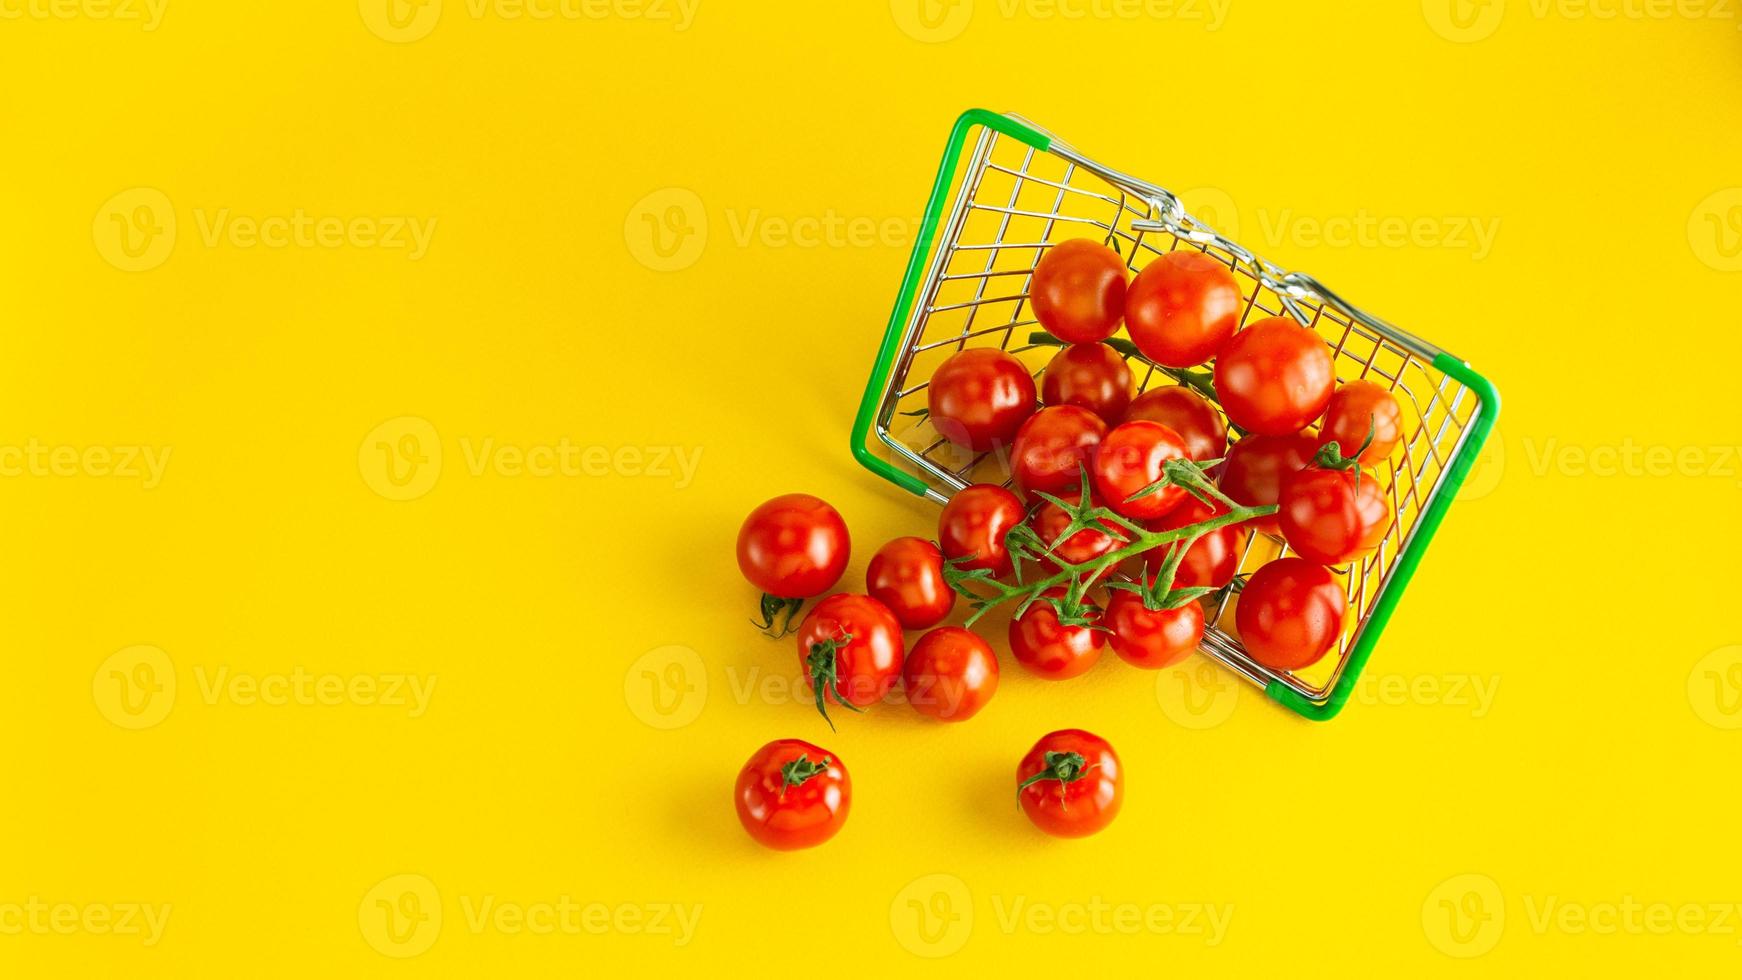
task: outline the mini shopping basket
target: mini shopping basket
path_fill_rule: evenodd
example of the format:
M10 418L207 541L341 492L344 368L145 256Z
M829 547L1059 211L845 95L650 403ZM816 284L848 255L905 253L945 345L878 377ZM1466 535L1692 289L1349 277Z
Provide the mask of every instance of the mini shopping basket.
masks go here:
M1254 316L1290 315L1318 332L1334 348L1338 382L1367 377L1395 393L1404 414L1401 446L1377 472L1398 516L1390 533L1373 554L1351 566L1342 577L1352 608L1334 655L1298 672L1270 670L1251 659L1231 632L1232 596L1224 592L1208 612L1203 652L1264 690L1270 698L1311 719L1331 719L1343 707L1423 554L1494 424L1500 403L1494 387L1462 360L1347 303L1310 276L1280 269L1187 213L1176 194L1093 161L1019 117L977 109L964 113L953 128L851 436L854 455L876 474L941 504L972 482L1008 483L1008 459L998 452L973 454L948 443L923 416L930 373L949 355L966 347L996 346L1010 351L1038 373L1057 348L1030 344L1030 333L1041 329L1026 308L1028 281L1037 260L1051 242L1089 236L1114 243L1133 271L1174 248L1197 248L1229 266L1246 293L1241 325ZM1285 551L1281 541L1266 535L1250 535L1239 571L1249 573ZM1173 382L1158 369L1133 361L1140 387Z

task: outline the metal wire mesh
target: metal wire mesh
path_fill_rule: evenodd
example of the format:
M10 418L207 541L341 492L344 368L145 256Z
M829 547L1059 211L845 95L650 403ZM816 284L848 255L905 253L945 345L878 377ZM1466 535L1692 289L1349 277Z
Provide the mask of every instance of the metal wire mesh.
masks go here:
M1366 378L1391 389L1403 410L1403 439L1389 461L1374 469L1397 514L1394 526L1375 552L1340 575L1356 615L1348 617L1335 655L1299 672L1277 672L1254 662L1231 633L1234 596L1225 593L1207 614L1204 652L1261 686L1275 678L1311 700L1323 700L1335 685L1400 556L1474 417L1478 401L1463 385L1435 369L1423 353L1433 348L1364 314L1344 312L1309 278L1284 272L1182 210L1177 198L1159 188L1112 171L1063 146L1045 152L986 129L975 145L932 253L877 420L876 434L895 456L905 458L925 477L939 500L974 482L1009 483L1008 449L973 454L943 439L925 417L926 388L934 368L956 351L984 345L1009 350L1038 376L1057 347L1029 345L1028 334L1041 328L1026 308L1031 271L1049 244L1088 236L1114 243L1134 272L1165 252L1186 248L1202 251L1230 266L1245 296L1240 325L1258 317L1292 315L1315 330L1334 348L1338 383ZM1249 573L1288 550L1273 536L1250 533L1244 543L1239 573ZM1175 381L1145 362L1131 364L1141 390Z

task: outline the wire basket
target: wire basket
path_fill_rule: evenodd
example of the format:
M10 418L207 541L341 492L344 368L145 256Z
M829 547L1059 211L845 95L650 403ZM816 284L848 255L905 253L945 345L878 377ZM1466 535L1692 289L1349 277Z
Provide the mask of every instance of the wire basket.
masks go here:
M1177 195L1095 162L1018 117L977 109L962 114L950 137L853 430L852 451L869 469L910 491L943 504L956 491L976 482L1009 483L1008 450L974 454L943 439L924 416L928 378L941 361L963 348L987 346L1008 350L1038 375L1057 348L1029 343L1030 333L1042 329L1026 307L1031 270L1049 244L1072 238L1096 238L1115 245L1134 272L1162 253L1182 248L1198 249L1230 266L1245 296L1240 323L1255 317L1289 315L1318 332L1334 349L1337 381L1367 378L1392 390L1403 412L1402 439L1389 461L1374 468L1397 516L1390 532L1375 551L1340 574L1352 609L1333 655L1297 672L1271 670L1249 658L1232 630L1234 595L1224 592L1207 611L1203 652L1305 717L1324 720L1340 712L1423 554L1494 424L1500 403L1493 385L1454 356L1350 305L1310 276L1282 270L1185 212ZM1253 533L1247 536L1239 571L1248 574L1288 550L1277 537ZM1131 362L1140 390L1174 381L1145 362Z

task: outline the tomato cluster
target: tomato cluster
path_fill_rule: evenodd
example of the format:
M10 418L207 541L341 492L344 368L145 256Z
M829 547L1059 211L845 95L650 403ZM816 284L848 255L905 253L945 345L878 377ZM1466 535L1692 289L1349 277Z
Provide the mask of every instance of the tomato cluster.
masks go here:
M1014 355L996 348L960 349L934 370L926 387L928 420L942 437L966 449L1009 460L1010 487L984 483L960 489L941 510L935 539L899 537L878 548L866 567L865 592L826 595L793 627L804 600L830 592L844 573L850 546L845 523L830 505L803 493L777 497L754 510L740 531L737 556L746 578L763 592L761 626L776 636L795 632L800 669L817 710L864 711L900 688L917 714L947 722L963 722L984 710L999 686L999 656L972 626L992 603L1016 602L1005 639L1014 661L1039 678L1065 680L1092 670L1108 648L1129 665L1153 670L1181 662L1204 640L1206 603L1236 592L1235 628L1249 656L1273 670L1299 670L1322 660L1343 635L1348 599L1337 569L1371 554L1391 531L1395 517L1381 475L1404 436L1401 409L1389 389L1364 379L1337 385L1332 350L1314 331L1282 316L1242 323L1247 303L1228 265L1191 249L1162 255L1131 279L1117 251L1099 242L1075 239L1049 247L1033 271L1027 300L1047 342L1062 345L1037 378ZM773 847L809 847L832 836L846 817L851 786L838 757L808 743L787 739L764 746L740 774L736 806L750 835ZM1098 737L1074 728L1046 735L1018 764L1020 807L1042 831L1079 837L1103 828L1120 809L1124 772L1110 745ZM1248 535L1278 536L1288 552L1245 577L1238 574ZM1132 355L1179 381L1137 393ZM974 609L962 625L946 625L960 596ZM908 647L906 630L924 632Z

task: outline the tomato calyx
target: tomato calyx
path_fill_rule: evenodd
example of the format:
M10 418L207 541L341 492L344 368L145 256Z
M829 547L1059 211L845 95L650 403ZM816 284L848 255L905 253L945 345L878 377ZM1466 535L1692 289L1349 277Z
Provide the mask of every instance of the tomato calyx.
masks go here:
M1162 566L1145 581L1141 575L1138 581L1121 580L1108 583L1108 588L1128 591L1137 595L1148 611L1160 611L1177 609L1208 594L1218 591L1217 587L1199 586L1184 588L1174 588L1178 568L1185 554L1196 542L1201 535L1194 535L1169 544Z
M1359 491L1362 472L1359 458L1374 441L1377 423L1370 421L1368 435L1354 453L1346 456L1342 452L1339 443L1334 439L1327 441L1312 457L1311 464L1325 470L1334 471L1353 471L1354 488Z
M810 779L826 771L832 764L832 757L823 754L819 763L811 763L805 754L800 754L797 758L786 763L780 767L782 782L779 798L783 799L785 791L789 788L801 786Z
M855 712L862 712L862 709L840 696L836 688L839 676L838 653L840 648L852 643L853 634L845 633L837 639L827 639L811 643L806 663L811 677L816 707L833 732L837 729L827 711L828 692L835 691L837 703Z
M762 623L751 618L750 622L770 638L779 639L792 634L797 628L794 624L794 619L805 601L801 598L784 598L767 593L763 593L760 598L759 612L762 618ZM781 625L779 631L775 631L776 616L780 617Z
M1087 763L1086 758L1081 754L1073 751L1067 752L1046 751L1043 756L1043 768L1019 784L1017 788L1019 802L1022 791L1030 786L1043 781L1052 780L1058 781L1062 787L1085 777L1096 765ZM1063 807L1064 802L1061 794L1060 803Z

